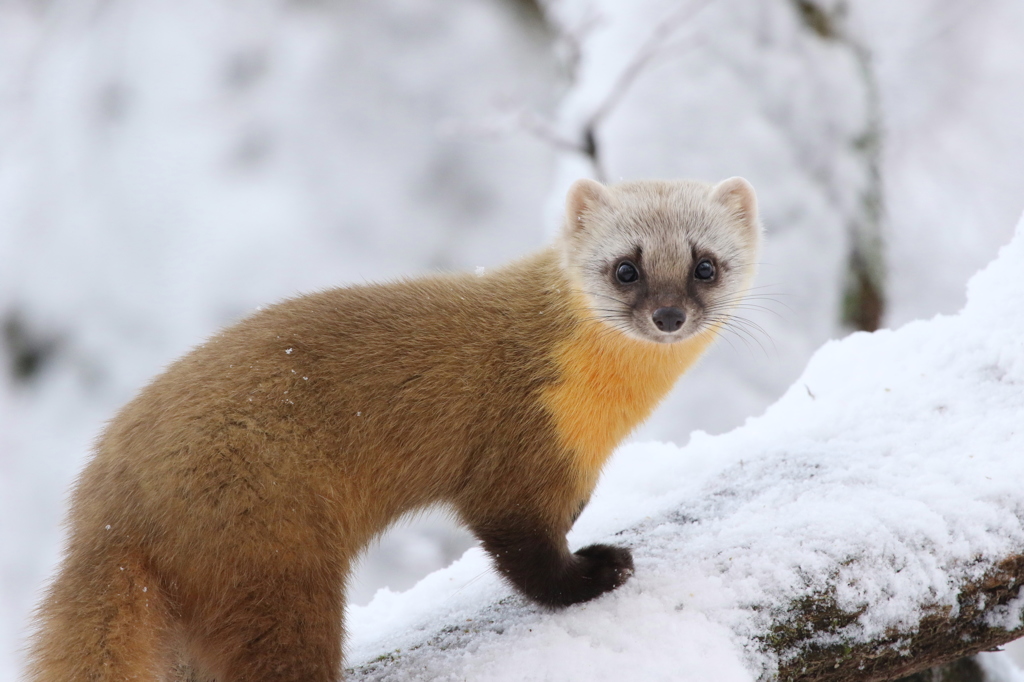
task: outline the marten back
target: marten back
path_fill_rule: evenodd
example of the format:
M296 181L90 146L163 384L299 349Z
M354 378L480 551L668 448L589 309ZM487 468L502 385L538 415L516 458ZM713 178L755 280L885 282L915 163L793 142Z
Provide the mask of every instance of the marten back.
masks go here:
M224 332L173 365L121 413L108 430L90 471L113 467L123 474L140 476L131 486L141 490L153 479L160 508L142 523L160 522L166 512L166 481L181 481L181 497L195 516L197 503L209 503L204 513L243 516L261 513L277 496L264 479L272 477L290 493L305 489L330 501L357 501L338 515L345 526L333 543L361 547L390 518L463 489L487 443L520 444L529 452L532 440L552 439L552 425L535 394L557 378L550 350L580 322L555 292L563 282L549 252L484 277L458 275L333 290L277 304ZM224 511L223 492L227 487L247 494ZM85 477L78 497L101 498L106 491L90 492L91 478ZM219 472L211 452L218 452L227 469ZM105 472L96 483L120 486ZM205 466L198 478L192 460L199 457ZM232 451L245 451L245 458L232 457Z
M593 304L606 274L590 272L608 238L584 248L583 222L596 224L614 210L627 211L636 198L628 186L620 199L596 183L579 183L569 195L570 224L561 243L485 276L453 275L332 290L276 304L226 330L169 367L111 422L73 493L66 558L39 612L31 669L34 680L164 679L170 671L220 680L337 680L340 675L344 587L351 565L369 541L403 513L434 503L447 503L480 539L501 574L529 598L554 607L584 601L620 585L633 571L627 549L596 545L570 553L564 538L588 497L611 450L654 406L715 336L712 323L688 329L666 306L685 294L663 292L655 255L627 261L650 282L642 295L628 286L614 297L631 311L657 306L651 326L625 333L608 324L605 305ZM736 231L756 248L756 219L748 185L684 186L683 195L698 194L697 206L723 210L724 232ZM641 205L657 214L679 209L679 185L664 185L665 207L646 199ZM749 279L750 264L731 263L737 274L720 293L731 295ZM698 265L672 263L687 274ZM620 254L609 265L621 275Z

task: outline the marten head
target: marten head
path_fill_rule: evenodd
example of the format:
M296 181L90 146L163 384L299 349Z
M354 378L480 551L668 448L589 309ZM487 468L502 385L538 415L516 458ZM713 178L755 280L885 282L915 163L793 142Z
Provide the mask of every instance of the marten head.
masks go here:
M566 218L560 241L563 264L575 286L586 296L594 316L633 338L668 344L717 327L727 319L729 309L739 301L753 276L760 237L755 194L749 182L736 176L714 185L693 181L627 182L609 186L585 179L575 182L568 193Z

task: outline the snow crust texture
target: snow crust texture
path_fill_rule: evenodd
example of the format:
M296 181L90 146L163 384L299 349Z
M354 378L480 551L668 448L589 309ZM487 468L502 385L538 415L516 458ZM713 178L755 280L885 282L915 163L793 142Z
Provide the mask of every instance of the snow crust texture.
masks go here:
M479 549L404 594L381 593L369 606L350 611L350 664L357 664L356 679L423 680L714 680L737 682L770 676L780 663L758 643L771 622L807 595L831 593L840 609L861 615L840 633L848 642L866 641L892 629L911 635L924 608L957 608L958 585L980 579L999 559L1024 552L1024 428L1024 220L994 263L969 282L967 306L958 314L911 323L897 330L855 335L823 346L791 389L762 416L723 436L695 435L686 448L654 443L628 445L614 457L594 498L569 539L575 547L600 539L633 546L637 571L630 583L595 602L549 613L524 603L490 573ZM1024 603L1019 599L997 615L1004 627L1020 627Z

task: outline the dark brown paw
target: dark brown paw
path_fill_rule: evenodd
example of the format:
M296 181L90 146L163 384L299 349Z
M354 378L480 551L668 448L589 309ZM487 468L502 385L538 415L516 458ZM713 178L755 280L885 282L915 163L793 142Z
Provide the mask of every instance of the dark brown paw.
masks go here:
M545 582L542 589L531 592L523 591L535 601L551 607L563 607L591 600L622 585L635 572L631 553L627 548L605 545L591 545L575 552L567 566L556 571L550 582Z
M631 553L627 548L605 545L591 545L572 553L568 552L563 538L543 533L533 533L525 536L484 529L482 536L485 548L492 556L500 573L525 596L540 604L551 607L562 607L591 600L622 585L633 573L634 567Z
M593 598L622 585L634 572L634 564L630 550L623 547L596 544L578 550L575 555L580 560L583 583L590 583L590 587L593 593L581 601Z

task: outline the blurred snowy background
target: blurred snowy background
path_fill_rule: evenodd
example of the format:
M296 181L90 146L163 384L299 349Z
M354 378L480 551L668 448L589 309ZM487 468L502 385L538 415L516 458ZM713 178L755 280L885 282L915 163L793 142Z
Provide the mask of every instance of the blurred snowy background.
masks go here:
M104 421L167 363L215 331L265 303L311 289L435 270L496 265L538 247L556 230L563 193L574 178L747 177L758 190L768 240L749 323L719 345L636 437L685 443L693 429L722 433L761 411L785 390L825 339L959 309L966 280L1007 241L1024 206L1024 8L1020 0L636 0L446 0L0 0L0 679L15 679L26 616L58 555L65 494ZM459 555L472 541L437 514L398 527L367 556L349 595L364 604L381 585L401 590Z

